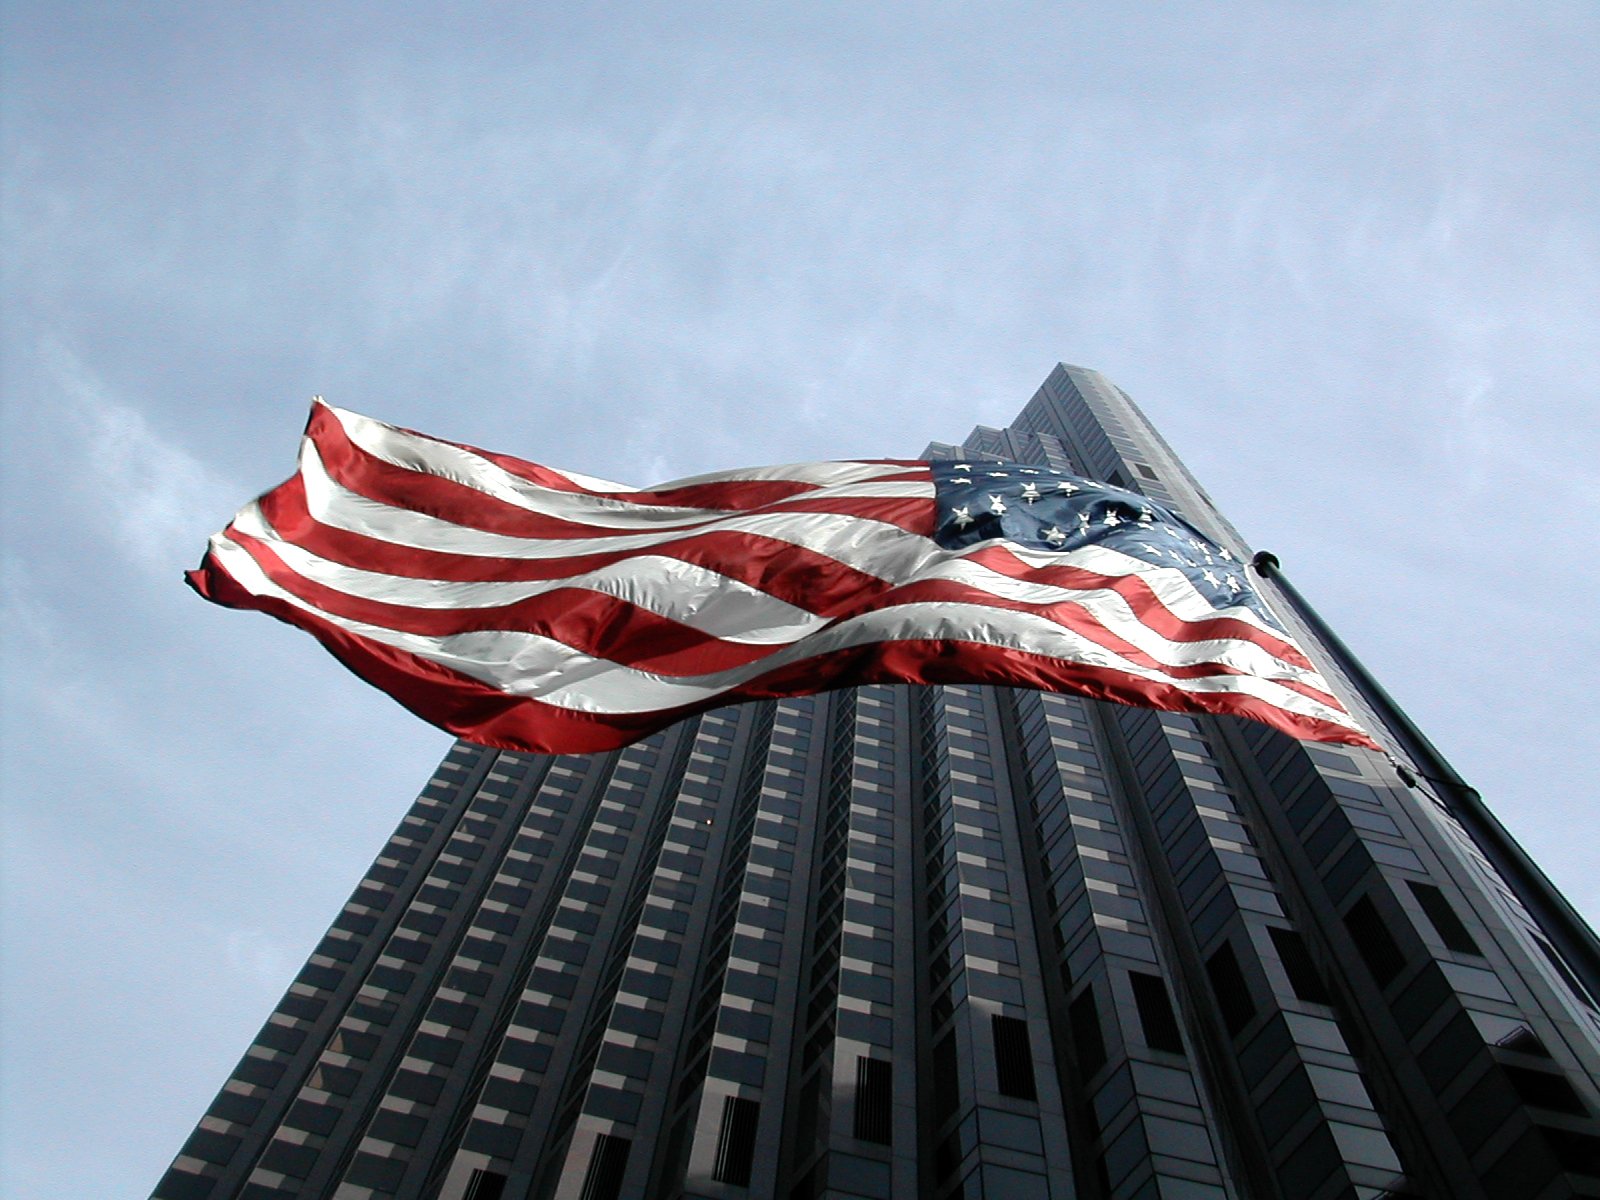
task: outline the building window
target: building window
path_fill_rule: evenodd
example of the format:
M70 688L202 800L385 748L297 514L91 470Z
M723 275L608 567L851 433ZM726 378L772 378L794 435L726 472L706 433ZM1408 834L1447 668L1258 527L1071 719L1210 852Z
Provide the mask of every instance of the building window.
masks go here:
M854 1119L854 1136L858 1139L885 1145L891 1144L892 1117L892 1068L890 1062L861 1055L857 1060L856 1103Z
M729 1095L724 1103L713 1177L718 1182L743 1187L749 1186L753 1162L755 1137L760 1105L755 1101Z
M1184 1053L1181 1032L1164 983L1159 976L1137 972L1129 973L1146 1045L1153 1049L1178 1054Z
M991 1020L999 1090L1004 1096L1033 1102L1037 1097L1030 1042L1026 1022L1018 1018L994 1015Z
M1409 888L1421 906L1445 946L1453 952L1477 956L1481 956L1481 950L1440 889L1432 885L1407 880Z
M1229 1034L1237 1036L1255 1015L1255 1007L1231 944L1224 943L1206 963L1207 973L1217 998L1220 1011Z
M601 1133L596 1141L581 1193L581 1200L619 1200L631 1139Z
M1326 987L1300 935L1292 930L1269 926L1269 934L1283 965L1292 989L1297 998L1314 1003L1327 1004L1331 1002Z
M1363 895L1350 909L1344 919L1346 927L1355 942L1358 951L1380 986L1385 986L1398 976L1405 964L1404 956L1370 898Z

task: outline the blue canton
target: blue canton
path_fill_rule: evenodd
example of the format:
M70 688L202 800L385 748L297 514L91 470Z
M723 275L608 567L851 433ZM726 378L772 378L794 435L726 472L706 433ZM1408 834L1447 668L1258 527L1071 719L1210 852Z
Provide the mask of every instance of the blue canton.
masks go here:
M1249 583L1242 563L1166 507L1143 495L1045 467L1011 462L935 461L930 464L936 491L937 517L936 542L955 551L987 541L1003 540L1029 550L1064 553L1097 544L1160 567L1178 569L1215 608L1246 606L1275 628L1282 628Z

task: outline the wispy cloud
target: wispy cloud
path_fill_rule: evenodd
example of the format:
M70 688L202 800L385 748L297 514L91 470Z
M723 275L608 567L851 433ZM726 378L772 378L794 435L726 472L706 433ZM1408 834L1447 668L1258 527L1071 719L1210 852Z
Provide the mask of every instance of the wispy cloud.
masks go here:
M139 409L119 398L73 354L56 343L42 348L43 378L54 386L55 396L26 397L28 403L43 403L59 414L62 438L60 467L63 487L78 496L82 518L99 526L108 548L150 572L171 580L176 565L197 558L205 537L247 498L242 487L198 460L191 452L159 432Z

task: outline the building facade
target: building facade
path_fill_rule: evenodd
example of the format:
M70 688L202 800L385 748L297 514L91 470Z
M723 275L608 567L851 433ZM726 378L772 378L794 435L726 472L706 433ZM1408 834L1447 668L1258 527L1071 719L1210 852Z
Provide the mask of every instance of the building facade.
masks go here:
M1356 717L1398 756L1297 742L1249 721L1164 713L1012 688L875 686L712 711L612 754L552 758L456 744L417 799L155 1190L158 1199L547 1200L956 1197L996 1200L1331 1200L1335 1197L1544 1200L1600 1193L1600 1035L1592 936L1498 836L1495 825L1327 633L1269 578L1261 587ZM1244 560L1249 550L1127 396L1092 370L1058 366L1012 425L927 450L930 457L1041 463L1141 491L1176 509Z

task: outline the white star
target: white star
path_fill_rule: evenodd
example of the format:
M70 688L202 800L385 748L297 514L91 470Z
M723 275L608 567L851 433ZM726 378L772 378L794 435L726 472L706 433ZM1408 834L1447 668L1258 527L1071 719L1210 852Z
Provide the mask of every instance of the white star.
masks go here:
M953 468L954 470L961 471L971 471L972 467L969 463L957 463Z
M1213 586L1218 586L1221 581L1211 570L1208 569L1202 572L1202 578Z
M988 473L989 477L994 478L1005 478L1009 476L1007 472L992 471Z
M1116 512L1108 510L1103 517L1102 522L1105 526L1112 527L1122 523L1121 519Z
M1225 548L1220 548L1219 553L1224 560L1232 561L1233 557L1230 551Z
M1078 490L1070 481L1062 480L1056 484L1056 490L1065 494L1071 494Z
M1081 528L1086 532L1092 519L1087 511L1082 511L1077 514L1077 520Z
M1149 526L1153 521L1154 517L1153 510L1147 506L1141 508L1138 519L1140 524Z
M1037 469L1021 468L1018 473L1029 475L1036 475L1040 473Z
M1039 498L1039 491L1036 483L1028 482L1023 485L1021 491L1021 496L1027 503L1031 504Z
M992 494L988 497L990 504L990 512L997 515L1003 515L1007 510L1001 496Z
M1067 535L1057 527L1053 526L1048 530L1044 531L1042 535L1044 539L1053 545L1058 547L1067 539Z
M1225 579L1231 594L1237 594L1242 591L1242 587L1236 575L1230 574Z
M974 518L972 517L968 506L963 506L952 510L952 517L959 529L963 529L968 525L974 522Z

